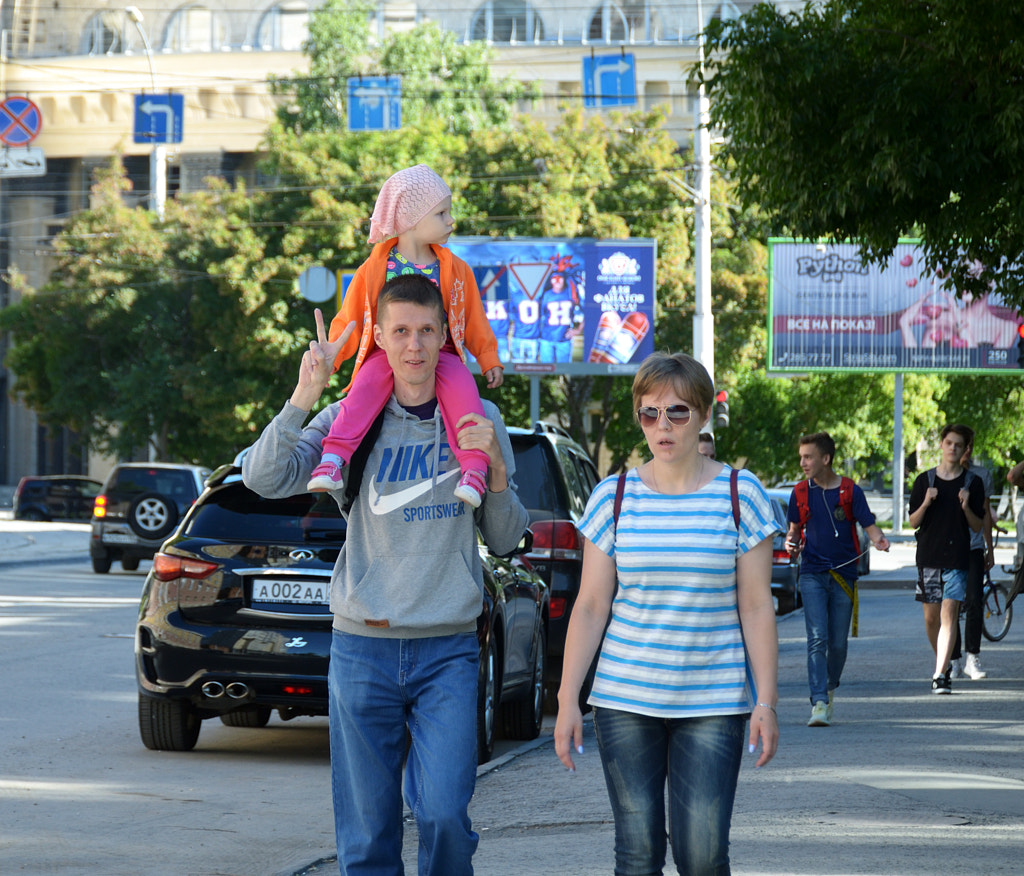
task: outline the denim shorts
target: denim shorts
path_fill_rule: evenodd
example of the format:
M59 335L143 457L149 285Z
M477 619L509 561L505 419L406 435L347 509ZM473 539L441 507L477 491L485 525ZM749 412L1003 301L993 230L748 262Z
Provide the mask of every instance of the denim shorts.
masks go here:
M920 602L931 604L940 603L945 600L963 601L966 593L967 571L958 569L941 569L925 567L918 567L918 579L915 591L915 599Z

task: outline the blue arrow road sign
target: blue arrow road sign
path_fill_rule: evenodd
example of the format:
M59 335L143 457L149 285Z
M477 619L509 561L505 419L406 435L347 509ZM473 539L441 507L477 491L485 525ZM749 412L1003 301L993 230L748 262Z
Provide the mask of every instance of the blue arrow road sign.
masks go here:
M637 104L637 96L635 66L635 56L630 54L583 57L583 86L585 107L600 107L633 106Z
M184 105L184 96L179 94L143 94L134 96L134 143L175 144L182 142Z
M353 77L348 79L348 127L350 131L379 131L396 130L401 128L401 76L389 76L387 77Z

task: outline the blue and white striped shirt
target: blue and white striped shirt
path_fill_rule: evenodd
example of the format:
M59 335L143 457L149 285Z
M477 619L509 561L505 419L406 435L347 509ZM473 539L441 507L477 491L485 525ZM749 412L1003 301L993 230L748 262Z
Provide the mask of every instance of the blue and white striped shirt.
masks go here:
M579 529L595 546L617 561L618 589L612 605L612 618L604 639L589 704L665 718L748 713L754 702L737 609L736 558L778 531L770 502L757 477L742 469L738 482L740 521L738 533L734 523L730 490L730 468L726 465L716 478L692 494L664 495L646 487L635 468L628 472L616 534L613 512L617 475L600 482L591 496Z

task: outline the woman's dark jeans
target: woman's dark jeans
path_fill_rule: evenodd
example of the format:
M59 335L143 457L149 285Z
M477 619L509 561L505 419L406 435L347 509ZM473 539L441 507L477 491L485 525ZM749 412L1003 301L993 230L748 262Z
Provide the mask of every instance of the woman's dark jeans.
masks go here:
M666 859L665 787L667 783L669 804L669 836L678 873L684 876L727 876L730 872L728 853L730 823L743 747L746 715L665 719L605 708L595 708L594 723L615 821L615 876L656 876L661 873Z

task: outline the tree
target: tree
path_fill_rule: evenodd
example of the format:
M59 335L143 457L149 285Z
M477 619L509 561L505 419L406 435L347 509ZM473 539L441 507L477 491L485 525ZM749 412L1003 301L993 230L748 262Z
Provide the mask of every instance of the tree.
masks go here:
M967 4L954 0L894 3L890 0L832 0L787 14L764 2L738 19L714 21L707 30L706 86L711 100L711 120L727 134L726 155L736 164L738 191L745 205L760 204L780 231L801 238L857 239L869 261L887 260L900 236L919 235L929 268L946 270L952 289L983 293L993 281L1008 303L1024 309L1024 180L1017 171L1024 161L1024 18L995 0ZM977 259L987 268L979 277L969 273L969 261Z
M254 412L287 396L304 336L291 326L287 307L264 286L270 277L262 259L263 244L246 220L253 202L243 188L232 190L219 183L204 193L167 203L167 221L159 224L153 212L127 207L121 195L131 187L117 158L99 176L93 191L93 207L76 215L54 241L57 265L48 283L36 291L20 283L21 301L0 311L0 328L13 333L7 364L17 376L15 390L46 424L69 426L82 434L90 447L126 458L153 444L159 458L216 464L230 459L255 436Z

